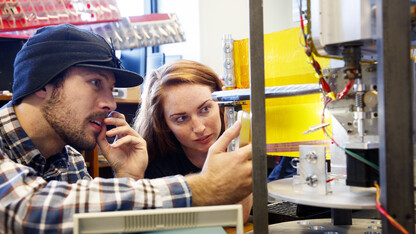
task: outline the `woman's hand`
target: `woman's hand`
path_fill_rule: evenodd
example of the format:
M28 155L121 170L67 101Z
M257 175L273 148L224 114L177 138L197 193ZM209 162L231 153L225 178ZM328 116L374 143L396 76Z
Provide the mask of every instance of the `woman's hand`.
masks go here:
M107 127L104 126L97 140L99 146L102 152L115 172L116 177L129 177L137 180L143 178L148 162L147 146L145 140L135 131L127 123L123 114L113 111L108 116L104 121L106 125L113 125L116 127L107 131ZM114 142L110 145L105 137L115 137Z

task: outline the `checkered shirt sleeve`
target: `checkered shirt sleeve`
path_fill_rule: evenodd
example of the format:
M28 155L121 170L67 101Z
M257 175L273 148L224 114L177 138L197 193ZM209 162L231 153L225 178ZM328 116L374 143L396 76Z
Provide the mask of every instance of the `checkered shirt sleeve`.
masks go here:
M32 148L30 139L18 129L17 118L9 117L10 113L4 110L4 106L0 111L0 232L11 233L72 233L73 223L73 217L75 213L146 209L178 207L185 207L192 206L192 196L188 185L183 176L176 176L150 180L146 179L136 181L130 178L116 178L110 179L98 178L92 179L85 169L85 163L80 155L73 151L67 149L68 157L67 166L61 168L67 168L67 173L59 170L54 173L41 173L39 150ZM14 151L17 145L26 145ZM32 154L30 158L26 156Z

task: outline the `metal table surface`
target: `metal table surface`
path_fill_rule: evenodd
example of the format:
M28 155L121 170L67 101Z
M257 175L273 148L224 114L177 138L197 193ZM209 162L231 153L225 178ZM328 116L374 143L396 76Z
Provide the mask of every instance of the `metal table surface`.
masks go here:
M332 225L331 219L314 219L308 220L294 221L286 222L269 225L268 229L270 234L276 233L305 234L327 233L329 234L360 233L375 233L379 234L382 233L381 220L363 219L353 219L352 225ZM247 232L247 234L250 234L254 232Z
M287 178L278 180L268 183L268 195L273 198L300 204L339 209L375 209L375 200L376 188L366 188L345 186L347 187L343 191L337 191L324 195L296 192L292 185L292 178Z

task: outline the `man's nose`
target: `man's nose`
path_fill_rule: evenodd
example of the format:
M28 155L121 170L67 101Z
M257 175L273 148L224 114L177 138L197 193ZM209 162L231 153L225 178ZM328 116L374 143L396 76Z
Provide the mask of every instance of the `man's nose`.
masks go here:
M117 108L117 104L113 96L112 92L109 92L104 95L100 101L100 105L99 103L101 109L104 109L109 111L113 111Z

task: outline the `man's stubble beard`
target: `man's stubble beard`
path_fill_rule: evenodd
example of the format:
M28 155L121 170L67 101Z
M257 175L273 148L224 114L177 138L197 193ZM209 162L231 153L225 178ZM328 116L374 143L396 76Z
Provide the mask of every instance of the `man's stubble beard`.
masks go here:
M65 105L65 97L63 93L61 88L55 88L50 98L42 108L42 113L45 119L54 130L57 134L66 144L71 146L79 150L91 150L95 148L96 144L96 139L98 134L92 137L87 135L83 128L83 124L87 120L81 120L77 118L75 111L68 101L68 105Z

